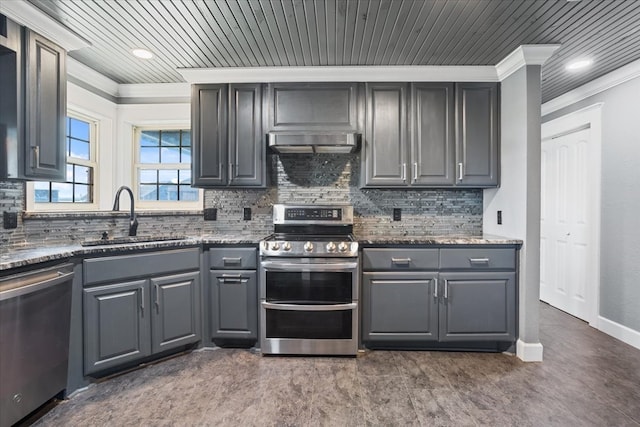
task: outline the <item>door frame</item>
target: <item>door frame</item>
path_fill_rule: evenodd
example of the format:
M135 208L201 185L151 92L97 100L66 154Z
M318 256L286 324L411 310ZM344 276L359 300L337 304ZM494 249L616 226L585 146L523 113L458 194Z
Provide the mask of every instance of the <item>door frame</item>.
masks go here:
M590 159L589 170L593 172L591 194L590 207L592 218L592 226L590 230L590 238L592 245L589 255L590 274L593 278L592 289L587 289L590 296L588 319L586 319L590 326L598 328L600 293L600 250L601 228L601 183L602 177L601 173L602 153L602 108L605 103L597 103L541 124L541 142L587 128L591 129L590 136Z

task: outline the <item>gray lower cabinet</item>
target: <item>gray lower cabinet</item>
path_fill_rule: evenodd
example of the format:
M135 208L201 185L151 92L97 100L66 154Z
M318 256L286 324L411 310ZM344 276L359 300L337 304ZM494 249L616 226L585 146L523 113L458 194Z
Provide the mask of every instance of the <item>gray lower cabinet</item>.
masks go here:
M367 248L363 249L362 308L363 342L367 345L391 347L396 343L401 347L430 345L435 347L449 343L497 342L512 343L516 338L517 301L515 248L469 248L461 246L453 248Z
M218 345L231 346L235 345L248 346L252 345L258 340L258 292L257 263L257 251L256 247L228 246L222 247L211 247L207 252L209 271L205 295L208 311L208 335L206 339Z
M263 129L263 84L201 84L192 86L191 101L192 139L193 143L192 164L193 185L197 187L230 187L237 188L241 187L258 188L266 186L266 141Z
M118 367L150 356L198 342L201 338L200 275L200 248L180 249L87 259L83 261L83 328L84 374L87 375Z
M438 337L438 304L435 294L437 283L437 272L372 272L363 274L363 319L363 341L402 341L406 342L417 341L436 341Z

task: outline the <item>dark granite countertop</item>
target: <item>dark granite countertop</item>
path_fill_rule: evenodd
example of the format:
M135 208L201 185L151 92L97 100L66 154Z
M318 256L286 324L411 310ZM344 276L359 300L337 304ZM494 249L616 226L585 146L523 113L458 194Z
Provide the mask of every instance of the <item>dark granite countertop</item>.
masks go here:
M219 235L208 235L193 237L178 238L149 241L107 244L103 244L92 246L83 246L78 243L69 245L19 249L0 255L0 271L51 261L67 259L73 257L99 256L111 253L133 252L142 250L174 248L196 246L202 244L245 244L256 245L264 236L233 234L235 235L221 234ZM522 240L486 235L477 237L437 236L355 236L362 246L404 245L522 245ZM145 240L152 237L148 236Z

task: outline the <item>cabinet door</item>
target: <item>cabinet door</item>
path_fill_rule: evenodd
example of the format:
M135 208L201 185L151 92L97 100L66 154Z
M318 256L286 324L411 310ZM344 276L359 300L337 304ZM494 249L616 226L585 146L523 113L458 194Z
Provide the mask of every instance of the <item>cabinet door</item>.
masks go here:
M364 149L364 177L365 186L374 187L406 187L408 183L408 172L407 109L407 84L388 83L390 84L372 83L366 85L366 121Z
M467 273L441 273L440 277L443 282L443 292L440 309L439 328L440 341L515 341L516 302L515 273L497 272L469 272Z
M149 336L151 309L149 302L148 284L146 280L139 280L83 289L84 331L84 373L88 374L106 369L147 356L151 353L151 348Z
M498 83L457 83L456 88L456 116L457 161L456 182L458 186L497 186L499 170L498 157L499 141L498 116L499 112L498 99Z
M258 187L266 185L266 176L265 172L266 160L266 144L262 123L262 84L232 84L228 87L230 92L229 103L229 168L230 178L229 185L234 186L243 186Z
M453 83L412 83L411 88L411 130L411 184L415 186L452 186L455 182L455 156L454 109Z
M437 324L438 320L437 287L437 272L408 273L386 272L378 273L363 273L363 299L362 303L363 341L376 342L417 342L436 341L438 337L438 331Z
M210 328L213 340L226 338L234 339L257 340L257 316L258 304L256 271L211 270L210 275L209 286Z
M201 336L200 329L200 310L198 302L199 282L200 272L195 272L186 273L150 279L152 302L152 319L151 332L152 352L156 353L199 341Z
M227 149L228 145L227 136L227 86L222 84L209 84L205 85L193 85L191 97L191 122L193 151L192 156L192 182L195 187L219 186L228 184L228 174L227 170L228 158Z
M269 131L349 131L358 132L357 107L357 83L340 83L330 82L328 83L275 83L269 85Z
M24 145L25 171L25 178L61 181L66 179L65 127L66 105L66 53L62 48L35 33L25 29L24 38L25 56L25 141Z

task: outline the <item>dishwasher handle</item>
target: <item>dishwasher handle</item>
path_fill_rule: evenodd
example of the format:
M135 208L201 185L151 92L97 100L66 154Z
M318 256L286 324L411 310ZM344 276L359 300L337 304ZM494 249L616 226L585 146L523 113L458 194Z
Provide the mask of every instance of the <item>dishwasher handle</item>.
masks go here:
M59 271L65 269L61 268L57 268L54 277L51 277L51 272L47 274L44 272L33 273L33 280L28 280L28 284L4 291L0 291L0 301L2 301L22 296L36 292L56 286L69 280L74 275L73 271ZM29 274L28 274L21 280L29 279ZM43 280L38 280L39 277L43 277Z

